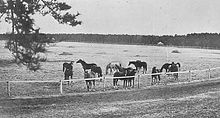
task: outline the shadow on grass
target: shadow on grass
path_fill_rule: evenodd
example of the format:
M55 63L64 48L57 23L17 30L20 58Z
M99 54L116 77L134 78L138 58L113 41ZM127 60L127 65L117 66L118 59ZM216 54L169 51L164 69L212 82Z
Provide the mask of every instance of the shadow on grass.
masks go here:
M2 59L0 59L0 67L6 67L10 66L17 63L15 61L14 59L12 60L8 59L10 60Z

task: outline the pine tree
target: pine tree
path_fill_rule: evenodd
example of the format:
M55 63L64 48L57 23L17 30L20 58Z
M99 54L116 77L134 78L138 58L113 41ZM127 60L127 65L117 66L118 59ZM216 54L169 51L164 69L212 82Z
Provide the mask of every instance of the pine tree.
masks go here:
M81 25L82 22L77 20L76 17L80 15L78 12L75 14L71 14L65 10L69 10L71 7L64 2L60 2L57 0L11 0L3 1L5 0L0 0L0 19L4 19L7 23L11 24L11 27L12 31L6 46L12 53L17 63L21 63L25 65L31 70L36 70L40 68L40 61L38 56L36 56L37 53L46 51L45 50L45 43L49 43L52 41L47 39L49 38L44 34L39 33L40 28L34 28L35 24L34 23L34 19L31 17L37 13L41 14L42 16L49 15L50 15L61 24L67 24L71 26Z

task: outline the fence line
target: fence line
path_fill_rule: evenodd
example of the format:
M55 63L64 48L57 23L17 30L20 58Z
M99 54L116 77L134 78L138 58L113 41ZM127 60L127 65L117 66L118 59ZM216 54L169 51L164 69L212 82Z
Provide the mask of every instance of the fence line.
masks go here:
M200 70L191 70L175 72L165 72L159 73L143 74L138 74L134 76L129 76L117 77L105 76L96 78L92 78L78 79L62 80L57 80L51 81L53 80L47 81L0 81L0 83L2 82L7 83L7 92L9 97L10 95L10 90L11 86L10 88L10 83L38 83L60 83L60 94L63 94L63 82L81 81L90 80L103 80L103 88L105 88L106 82L105 80L110 78L112 79L116 78L118 79L125 78L129 78L136 77L138 81L138 89L140 85L139 86L140 82L139 83L140 79L140 76L144 76L159 75L168 75L178 73L189 73L188 77L189 81L191 80L191 76L192 72L199 72L208 71L208 79L212 78L211 77L211 70L220 69L220 67L215 67L217 68L212 68ZM72 77L75 78L79 78L77 77Z
M220 67L216 67L216 68L205 69L201 70L191 70L183 71L173 72L169 72L155 73L145 74L141 74L141 76L145 76L146 75L146 76L157 75L167 75L177 73L188 73L190 72L188 71L193 72L201 71L199 72L212 70L219 69L220 69ZM46 82L44 83L49 82L59 82L60 80L52 81L54 80L46 81L38 81L33 80L29 81L9 81L10 82L16 83L17 82L17 83L20 82L25 83L25 82L29 83L34 82L32 83L37 82L35 83L40 82ZM62 80L63 81L74 81L89 80L99 80L104 78L104 77L100 77L98 78L94 78L78 79ZM130 76L116 77L105 76L106 79L107 78L126 78L137 77L138 75L134 76ZM0 81L0 83L2 82L6 83L4 82L8 82L6 81ZM79 78L77 77L72 77L75 78Z

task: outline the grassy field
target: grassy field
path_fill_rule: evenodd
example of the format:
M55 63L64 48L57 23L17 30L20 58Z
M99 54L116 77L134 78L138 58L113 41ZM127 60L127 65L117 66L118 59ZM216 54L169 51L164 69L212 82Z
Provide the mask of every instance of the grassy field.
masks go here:
M151 69L154 65L159 69L165 62L172 62L172 61L181 63L181 71L190 70L199 70L216 67L220 67L220 50L214 50L196 49L188 48L166 47L149 46L137 45L123 45L101 44L88 43L68 42L59 42L47 47L47 51L46 54L47 58L47 62L42 62L42 68L36 72L32 72L28 70L24 66L13 63L13 58L9 51L4 48L4 41L1 41L0 46L0 80L3 81L13 80L17 81L22 80L54 80L58 81L63 79L62 64L71 60L75 61L79 59L83 59L88 63L95 63L102 68L104 74L105 72L105 68L108 63L112 61L120 61L124 67L128 67L128 62L132 60L139 60L146 61L148 65L148 69L147 73L151 73ZM11 83L12 96L23 96L48 95L59 94L59 83ZM86 87L83 78L83 74L82 65L74 63L73 68L74 66L74 77L82 80L74 83L70 86L64 86L64 93L86 92ZM203 79L208 77L208 72L198 72L191 73L191 79ZM140 76L140 87L145 87L150 85L151 81L150 76ZM172 78L170 79L166 76L162 76L162 83L168 83L175 82ZM106 88L104 89L111 90L112 88L112 79L108 79L106 82ZM220 77L219 69L211 71L211 77ZM188 74L180 74L179 81L186 81L188 78ZM97 80L97 84L96 91L103 90L103 83L98 81ZM2 96L5 96L6 90L6 83L0 83L3 88L1 91ZM180 53L172 53L173 50L178 50ZM137 87L137 78L134 86ZM26 89L31 88L33 89Z
M145 89L137 89L137 79L134 89L125 90L121 87L117 90L112 89L112 79L107 80L106 87L107 91L100 94L95 92L86 92L86 87L83 78L83 71L81 65L74 63L74 76L83 80L74 83L70 86L64 85L64 93L87 93L85 95L57 97L41 99L34 99L4 100L0 101L0 117L85 117L123 117L148 117L156 118L161 117L196 117L220 117L219 108L220 93L219 95L220 85L218 84L202 85L193 85L189 86L185 85L165 86L155 86L155 88ZM71 42L59 42L47 47L47 62L42 62L42 68L36 72L29 71L24 66L14 64L12 56L8 50L4 48L4 41L0 41L0 81L39 80L43 81L48 80L54 80L58 81L63 78L62 63L72 60L82 59L89 63L95 63L101 67L105 74L105 66L112 61L121 61L123 66L127 67L130 60L139 60L146 61L148 65L148 69L147 73L151 73L151 68L154 66L160 68L164 63L173 61L181 63L181 71L188 70L200 70L209 68L220 67L220 50L212 50L185 48L148 46L136 45L122 45L98 44ZM31 96L54 95L59 95L59 83L11 83L11 93L12 97L21 96ZM144 88L150 85L150 76L142 76L140 79L140 88ZM196 72L191 75L192 79L204 79L208 77L208 72ZM2 99L7 97L6 88L6 82L0 83L0 97ZM103 83L98 81L97 82L96 92L103 91ZM213 70L211 73L211 78L220 77L219 70ZM167 82L169 83L176 82L166 76L162 76L162 82ZM188 76L187 74L180 74L179 81L186 81ZM173 50L177 50L181 53L172 53ZM66 53L70 53L67 55L61 55Z

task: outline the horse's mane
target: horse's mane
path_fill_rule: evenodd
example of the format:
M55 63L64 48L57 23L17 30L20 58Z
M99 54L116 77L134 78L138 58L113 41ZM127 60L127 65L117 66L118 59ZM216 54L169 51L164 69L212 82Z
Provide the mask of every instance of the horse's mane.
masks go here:
M81 62L87 64L84 60L80 59L76 62L81 63Z
M130 64L134 64L136 67L137 61L129 61L128 67Z
M124 68L118 65L115 65L117 69L121 72L125 72L126 70L126 68Z

